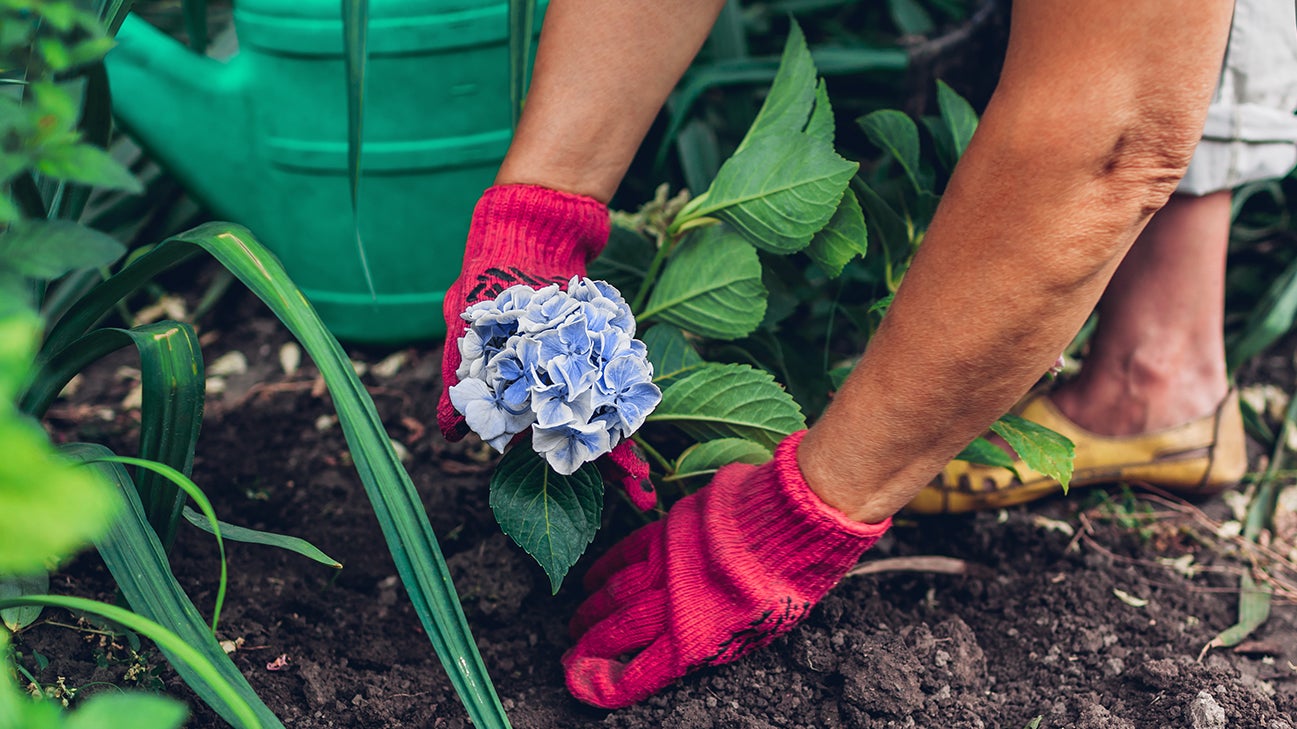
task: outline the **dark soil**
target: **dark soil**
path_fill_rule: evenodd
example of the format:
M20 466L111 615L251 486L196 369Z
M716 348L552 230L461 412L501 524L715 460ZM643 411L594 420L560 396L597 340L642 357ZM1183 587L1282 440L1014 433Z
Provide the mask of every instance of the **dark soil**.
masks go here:
M620 498L610 497L600 537L554 598L540 569L498 530L486 502L491 459L480 444L447 444L435 429L439 347L408 349L405 364L392 376L364 375L392 436L408 449L410 470L453 571L471 626L514 726L694 729L801 727L1022 727L1042 715L1041 727L1241 727L1297 727L1297 638L1292 607L1281 604L1243 653L1218 649L1197 660L1205 643L1235 620L1238 560L1209 530L1168 512L1136 530L1104 516L1145 509L1117 492L1105 502L1083 494L1027 508L949 519L901 520L866 560L937 554L967 561L971 575L895 572L846 578L793 633L736 664L697 672L640 705L614 713L585 707L565 692L559 658L571 644L565 624L582 598L579 578L591 559L640 520ZM289 336L252 300L236 297L221 306L226 318L205 322L208 363L232 349L244 352L251 366L212 398L193 474L224 520L306 537L346 566L340 572L274 549L230 543L231 581L219 637L243 640L233 659L266 702L291 727L468 727L468 721L407 600L325 397L319 394L309 362L292 377L283 373L276 353ZM122 675L135 664L153 667L168 691L187 698L194 710L193 728L224 725L148 652L137 661L123 641L43 622L20 635L18 646L42 683L109 691L100 681L131 685ZM133 414L119 406L131 383L117 375L123 359L96 367L73 398L59 402L51 422L59 436L100 440L131 453ZM211 537L186 526L174 552L174 570L202 611L210 610L218 571ZM94 555L84 555L54 579L54 591L112 599L111 582ZM1156 561L1187 554L1206 569L1191 579ZM373 365L390 352L356 352L355 359ZM49 667L36 673L32 651L51 658ZM1219 500L1205 507L1219 520L1227 511ZM52 611L45 619L70 624L74 619Z

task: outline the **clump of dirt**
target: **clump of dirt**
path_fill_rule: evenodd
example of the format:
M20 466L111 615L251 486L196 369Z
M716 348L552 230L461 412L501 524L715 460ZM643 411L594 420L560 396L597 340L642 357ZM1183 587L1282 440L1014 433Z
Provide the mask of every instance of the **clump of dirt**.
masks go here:
M1184 519L1167 514L1134 531L1103 515L1131 507L1121 498L1098 510L1083 493L1042 505L960 518L901 520L865 559L936 555L959 558L972 568L965 574L890 572L847 578L790 634L738 663L697 672L637 706L611 713L584 706L565 693L559 658L571 644L566 622L582 598L579 576L595 556L641 522L618 498L609 498L604 530L556 597L533 561L499 532L486 501L491 456L477 443L446 444L435 428L439 348L407 349L398 368L373 368L391 352L355 351L389 432L410 452L407 464L437 532L481 651L515 727L710 729L925 727L1023 727L1039 715L1041 727L1255 727L1289 729L1297 725L1297 640L1293 608L1281 604L1244 653L1220 649L1196 660L1205 643L1235 620L1238 562ZM468 720L406 598L331 411L308 363L289 376L275 358L288 336L256 303L242 300L209 328L208 360L234 349L244 353L255 376L232 377L210 406L193 474L224 520L306 537L346 566L340 572L270 548L229 543L231 582L219 638L241 641L232 658L285 725L299 728L468 727ZM95 635L53 624L73 620L56 611L17 639L39 681L85 687L81 697L104 689L96 681L121 682L125 667L98 658ZM129 454L134 420L118 406L128 387L111 362L94 370L75 398L60 404L55 423L62 438L96 436ZM172 566L198 606L208 611L215 594L216 553L209 536L186 528L177 543ZM112 599L111 581L93 555L84 555L54 580L54 590ZM158 671L168 690L187 699L194 710L193 728L224 726L167 670ZM1202 568L1192 578L1157 561L1187 554ZM30 661L32 650L52 658L44 671Z

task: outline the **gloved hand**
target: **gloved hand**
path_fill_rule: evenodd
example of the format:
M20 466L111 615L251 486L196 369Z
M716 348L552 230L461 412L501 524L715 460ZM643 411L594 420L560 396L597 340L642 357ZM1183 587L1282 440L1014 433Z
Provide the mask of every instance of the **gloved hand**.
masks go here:
M592 594L578 610L570 627L577 644L563 657L568 689L580 701L606 708L620 708L641 700L697 667L728 663L793 629L890 526L890 519L878 524L855 523L821 501L806 485L795 456L804 431L789 436L779 445L771 462L760 466L736 464L720 469L710 484L674 505L665 518L639 529L598 560L586 576L585 586Z
M469 229L461 274L444 296L443 311L446 327L443 362L443 389L438 407L438 423L445 438L456 442L468 434L468 426L449 400L448 389L459 382L456 372L461 362L458 341L468 328L461 315L471 304L494 298L505 289L522 283L538 289L554 283L566 285L573 275L585 275L587 263L600 254L611 232L608 208L592 198L531 185L498 185L487 190L476 205Z
M523 284L538 288L555 283L565 286L572 277L586 274L586 265L601 253L611 231L607 206L592 198L531 185L499 185L486 190L475 208L468 235L461 275L448 290L442 307L447 329L442 366L443 388L438 407L438 424L446 440L457 441L469 432L465 420L449 401L448 389L459 382L456 372L462 362L458 342L468 327L460 315L472 304L492 298L511 286ZM656 494L648 477L648 466L627 441L623 441L608 455L605 471L623 485L635 505L644 511L656 504Z

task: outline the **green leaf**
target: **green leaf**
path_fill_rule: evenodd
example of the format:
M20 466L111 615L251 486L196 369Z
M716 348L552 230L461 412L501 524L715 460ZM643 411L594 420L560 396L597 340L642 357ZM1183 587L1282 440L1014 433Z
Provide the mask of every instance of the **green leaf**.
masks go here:
M106 151L87 144L75 144L51 149L41 157L36 169L41 174L54 179L85 184L105 189L121 190L133 194L143 193L143 186L125 167L113 159Z
M685 450L676 462L673 474L667 477L666 481L679 480L694 477L712 475L723 466L733 463L743 463L757 465L763 464L771 459L771 451L764 445L740 438L723 438L696 444Z
M64 729L120 729L124 717L130 717L130 725L135 729L178 729L185 724L189 712L184 704L171 698L139 692L126 693L104 693L95 695L83 703L79 703L78 709L70 714L64 725Z
M744 138L736 150L737 155L762 136L772 135L784 138L801 133L806 126L816 99L816 80L817 72L800 26L793 20L785 45L779 67L766 99Z
M805 419L795 401L769 373L746 365L709 363L681 378L663 391L662 401L646 420L673 424L700 441L731 437L743 438L762 445L771 450L786 436L805 427Z
M420 496L396 454L370 396L355 373L348 356L273 255L243 227L227 223L208 223L167 240L79 300L49 333L39 359L66 346L80 336L120 299L137 290L159 273L205 250L233 273L273 310L319 367L338 412L341 427L408 596L473 724L482 727L509 727L508 721L474 642Z
M491 478L489 503L503 531L539 563L550 579L552 590L556 593L569 569L580 557L598 529L603 500L603 480L593 463L586 463L570 476L558 474L525 443L510 449L499 462Z
M330 567L340 569L344 565L327 555L306 540L296 537L258 530L217 521L217 528L226 540L275 547L296 553ZM185 519L192 525L210 534L216 533L208 519L201 514L186 506L182 512Z
M1249 316L1240 334L1231 340L1227 349L1227 362L1231 371L1272 345L1292 328L1297 318L1297 261L1294 261L1274 282Z
M205 55L208 42L207 13L207 0L182 0L182 6L184 17L186 33L188 34L191 48L194 52L200 55Z
M536 0L509 0L508 10L509 78L510 102L512 124L516 129L526 95L531 57L531 46L533 38Z
M943 81L937 80L937 98L942 120L950 133L956 161L966 149L978 125L978 118L976 113L968 102Z
M1073 470L1074 445L1070 440L1055 431L1013 414L1006 414L990 426L991 430L1002 437L1014 450L1026 466L1037 472L1058 480L1066 494Z
M125 247L111 236L76 223L60 220L15 222L6 233L0 234L0 267L14 271L24 276L41 279L55 279L77 268L103 266L112 263L125 253Z
M751 244L772 252L786 254L801 250L808 245L813 235L830 221L858 165L840 157L828 142L801 134L791 135L762 135L724 163L708 191L692 202L673 224L674 231L684 223L704 217L717 217L729 223Z
M42 570L23 575L0 575L0 600L49 593L49 572ZM16 633L35 622L43 611L41 605L26 605L24 606L0 610L0 620L10 632Z
M1270 613L1273 588L1269 583L1257 584L1250 571L1244 571L1240 580L1238 619L1236 623L1220 633L1208 643L1207 648L1224 647L1232 647L1247 639L1250 635L1267 622Z
M829 370L827 374L832 388L835 391L841 388L850 374L854 370L854 366L841 366Z
M40 317L33 311L16 307L6 313L0 312L0 418L8 417L5 413L21 388L25 383L40 339L42 324Z
M377 296L361 231L361 213L359 191L362 173L361 163L364 135L364 115L367 84L366 73L368 60L369 0L341 0L342 5L345 60L347 88L347 124L348 136L347 147L348 181L352 213L353 230L357 254L368 292L373 298Z
M857 256L863 257L867 250L867 227L861 207L854 193L847 188L833 217L825 227L815 234L805 252L832 278L837 277L847 263Z
M835 118L827 92L826 80L821 79L816 89L815 96L815 104L805 128L804 133L810 137L833 143L835 136Z
M1021 481L1021 476L1016 468L1014 459L1002 449L983 437L978 436L958 454L954 459L982 465L1005 468L1013 473Z
M667 324L658 324L649 328L641 337L647 348L649 360L653 367L654 376L653 381L661 386L665 386L676 378L704 364L704 360L687 340L684 333L680 328Z
M167 465L185 474L190 473L204 408L205 390L204 368L197 334L188 323L166 320L131 329L99 329L64 347L43 362L22 402L25 411L39 417L73 376L92 363L122 347L133 344L139 352L142 394L139 452L141 457ZM169 478L150 472L141 474L136 483L152 524L168 549L173 540L185 498Z
M639 318L642 322L654 318L707 337L719 339L736 339L747 335L761 323L766 307L766 290L761 280L762 266L756 251L732 231L721 226L711 226L692 233L677 245Z
M0 443L4 444L4 457L0 459L0 574L26 574L45 570L51 563L66 557L104 532L120 505L111 488L99 475L59 457L42 428L35 422L17 414L6 406L0 406Z
M901 111L890 109L886 109L873 112L856 120L873 144L889 153L901 166L916 191L923 191L924 187L919 181L919 158L920 152L918 130L913 120Z
M953 170L957 160L957 154L954 141L950 131L940 117L925 115L920 120L923 126L931 135L937 158L946 170Z
M210 660L183 639L156 622L116 606L77 597L46 595L0 600L0 607L27 604L39 604L98 615L121 625L127 629L141 634L154 641L178 669L182 665L201 675L210 677L214 691L230 706L230 715L224 717L236 726L246 729L255 729L265 726L258 718L247 701L236 693L228 682L221 680ZM269 725L278 726L277 722Z
M910 242L907 223L886 200L879 195L869 184L859 183L854 189L858 192L869 232L869 239L885 254L880 258L886 258L894 266L899 266L910 257Z
M204 493L195 483L182 473L168 465L138 458L110 455L106 455L101 457L87 460L87 464L106 463L115 463L137 467L137 475L149 472L162 476L187 495L199 506L214 536L218 550L220 569L217 593L215 598L211 623L211 633L216 634L225 597L228 579L228 568L223 539L214 510ZM137 476L137 492L139 477Z
M20 218L21 214L17 206L10 200L8 196L0 195L0 223L12 223Z
M267 708L219 644L197 609L171 573L168 560L156 533L149 525L135 487L123 465L110 462L99 462L82 469L109 479L125 504L121 518L115 520L106 534L96 542L98 551L121 593L134 611L144 618L158 623L205 659L206 667L197 667L164 645L159 645L176 671L197 696L227 721L237 726L283 727L275 715ZM101 445L78 443L64 446L64 453L84 462L113 456L111 451ZM249 707L256 721L249 723L239 704Z
M910 36L927 35L935 29L935 25L929 13L915 0L888 0L888 10L898 29L902 35Z
M600 256L588 265L588 276L593 279L606 281L628 296L639 289L654 257L655 250L652 241L637 232L614 224L611 229L609 240Z

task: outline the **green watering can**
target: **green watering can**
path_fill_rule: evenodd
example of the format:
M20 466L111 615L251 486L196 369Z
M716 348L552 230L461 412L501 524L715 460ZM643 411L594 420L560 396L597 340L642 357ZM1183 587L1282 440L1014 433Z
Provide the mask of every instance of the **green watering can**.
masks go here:
M470 214L478 196L490 185L511 139L508 76L507 2L503 0L371 0L359 208L360 230L377 294L372 296L366 284L353 223L347 160L347 88L340 0L238 0L233 14L240 51L226 63L199 56L138 18L128 17L107 60L115 114L122 125L217 216L246 225L275 252L336 336L357 343L395 344L445 335L441 309L444 292L458 275Z

